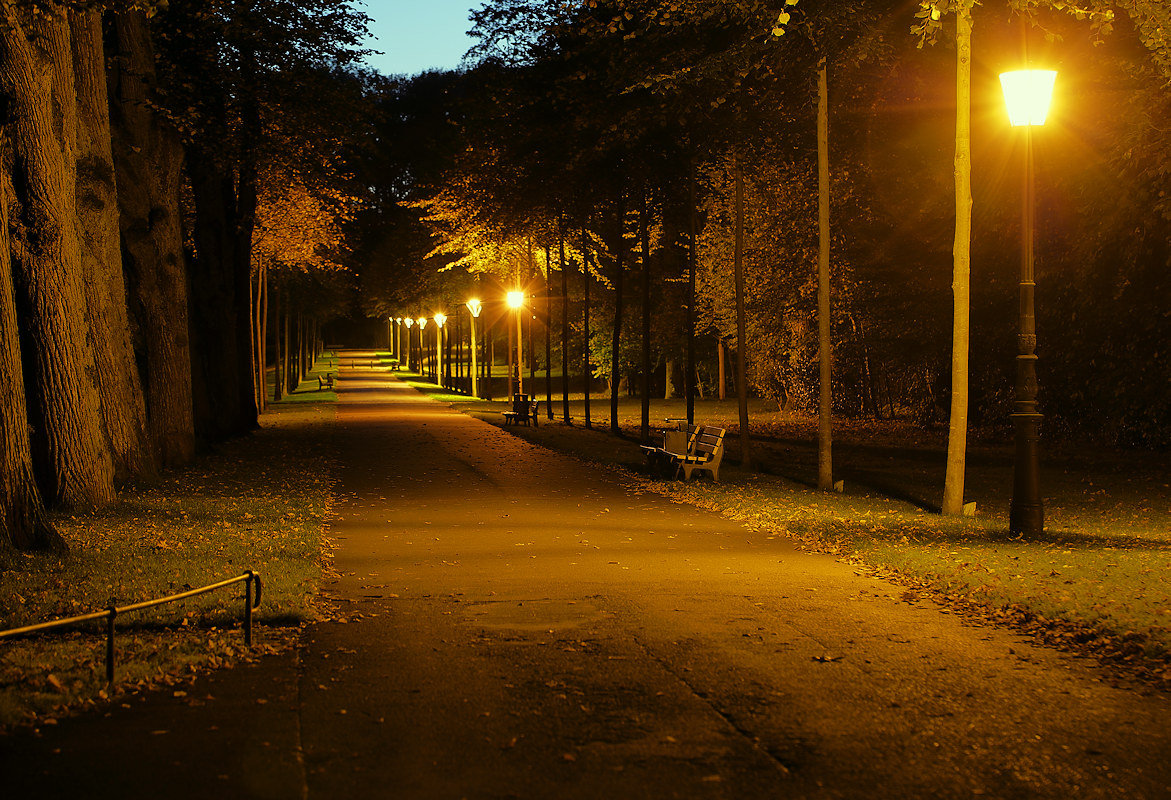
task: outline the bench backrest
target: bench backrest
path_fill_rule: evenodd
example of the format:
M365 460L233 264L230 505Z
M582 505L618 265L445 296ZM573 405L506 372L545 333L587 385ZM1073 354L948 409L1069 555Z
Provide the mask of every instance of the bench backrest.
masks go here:
M701 426L696 433L693 453L698 456L703 456L710 460L722 458L723 448L723 439L725 435L725 429L711 426Z
M513 399L512 412L518 414L524 415L528 412L529 402L527 397L523 395L514 395Z

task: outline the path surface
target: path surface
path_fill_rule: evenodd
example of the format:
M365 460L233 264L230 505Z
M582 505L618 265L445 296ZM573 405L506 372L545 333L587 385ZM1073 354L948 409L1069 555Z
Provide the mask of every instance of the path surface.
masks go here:
M307 628L300 652L201 679L189 693L201 706L158 694L97 715L65 721L42 737L11 737L0 757L8 797L509 798L1171 798L1171 708L1166 697L1113 686L1090 662L1032 646L1010 632L965 624L933 606L902 602L899 589L824 556L806 554L724 519L642 491L611 473L574 462L426 399L386 373L358 370L342 374L336 440L343 458L335 520L338 619Z

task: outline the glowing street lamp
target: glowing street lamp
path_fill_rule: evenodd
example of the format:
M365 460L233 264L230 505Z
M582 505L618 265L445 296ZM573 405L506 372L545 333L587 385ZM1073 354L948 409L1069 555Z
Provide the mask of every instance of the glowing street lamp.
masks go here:
M407 368L412 370L412 362L411 329L414 324L413 318L405 317L401 319L407 330Z
M517 336L516 378L517 394L523 394L522 375L522 370L521 366L522 358L522 344L521 311L524 305L524 292L517 290L507 292L507 303L509 307L515 310L516 314Z
M1000 74L1011 126L1025 128L1025 166L1022 225L1023 238L1020 285L1020 308L1013 421L1015 432L1014 484L1009 526L1012 533L1040 534L1043 530L1044 512L1040 491L1039 462L1039 429L1042 416L1037 410L1036 402L1038 394L1035 310L1034 249L1035 204L1034 199L1034 163L1032 147L1032 127L1043 125L1047 117L1057 72L1049 70L1020 70Z
M437 351L436 364L438 368L438 373L436 383L443 386L445 377L444 366L443 327L447 319L446 315L441 312L433 315L433 320L436 325L436 347Z
M418 360L418 372L421 377L424 373L425 351L425 346L424 331L427 325L428 320L424 317L420 317L415 320L419 330L418 337L419 337Z
M465 304L472 316L471 327L471 393L473 397L478 397L477 384L477 360L476 337L476 322L482 310L482 302L478 299L470 299Z

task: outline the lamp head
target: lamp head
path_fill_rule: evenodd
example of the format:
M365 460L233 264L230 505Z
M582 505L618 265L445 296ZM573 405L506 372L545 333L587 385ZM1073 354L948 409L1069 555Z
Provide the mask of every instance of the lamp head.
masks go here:
M424 317L419 317L416 321L421 330L426 328L428 320Z
M482 309L482 302L478 299L471 299L466 302L467 307L474 318L478 318Z
M440 312L433 315L433 320L438 327L441 328L443 327L447 319L446 315Z
M524 305L524 292L517 290L507 292L507 303L510 308L518 309Z
M402 323L403 321L409 330L413 326L414 322L413 318L406 317L408 318L403 318Z
M1000 78L1011 125L1015 127L1044 125L1048 113L1057 73L1051 70L1030 70L1008 71L1001 74Z

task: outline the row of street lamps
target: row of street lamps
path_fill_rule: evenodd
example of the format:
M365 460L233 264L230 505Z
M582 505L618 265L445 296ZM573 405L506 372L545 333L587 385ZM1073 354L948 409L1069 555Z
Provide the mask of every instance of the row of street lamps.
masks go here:
M407 331L406 362L411 367L411 351L410 330L417 326L419 333L419 353L413 366L421 373L423 372L424 346L423 332L430 322L434 323L436 334L435 338L436 358L431 363L438 370L432 373L439 384L443 383L445 374L443 366L444 341L444 327L448 317L440 311L430 317L392 317L388 320L396 326L390 343L397 358L403 361L402 329ZM525 293L520 290L508 291L505 297L508 307L515 312L517 330L516 345L515 377L518 394L523 392L521 381L522 370L520 366L522 357L521 312L525 304ZM465 305L472 317L470 329L471 347L471 383L470 394L479 397L478 376L478 360L476 322L484 306L479 298L468 299Z

